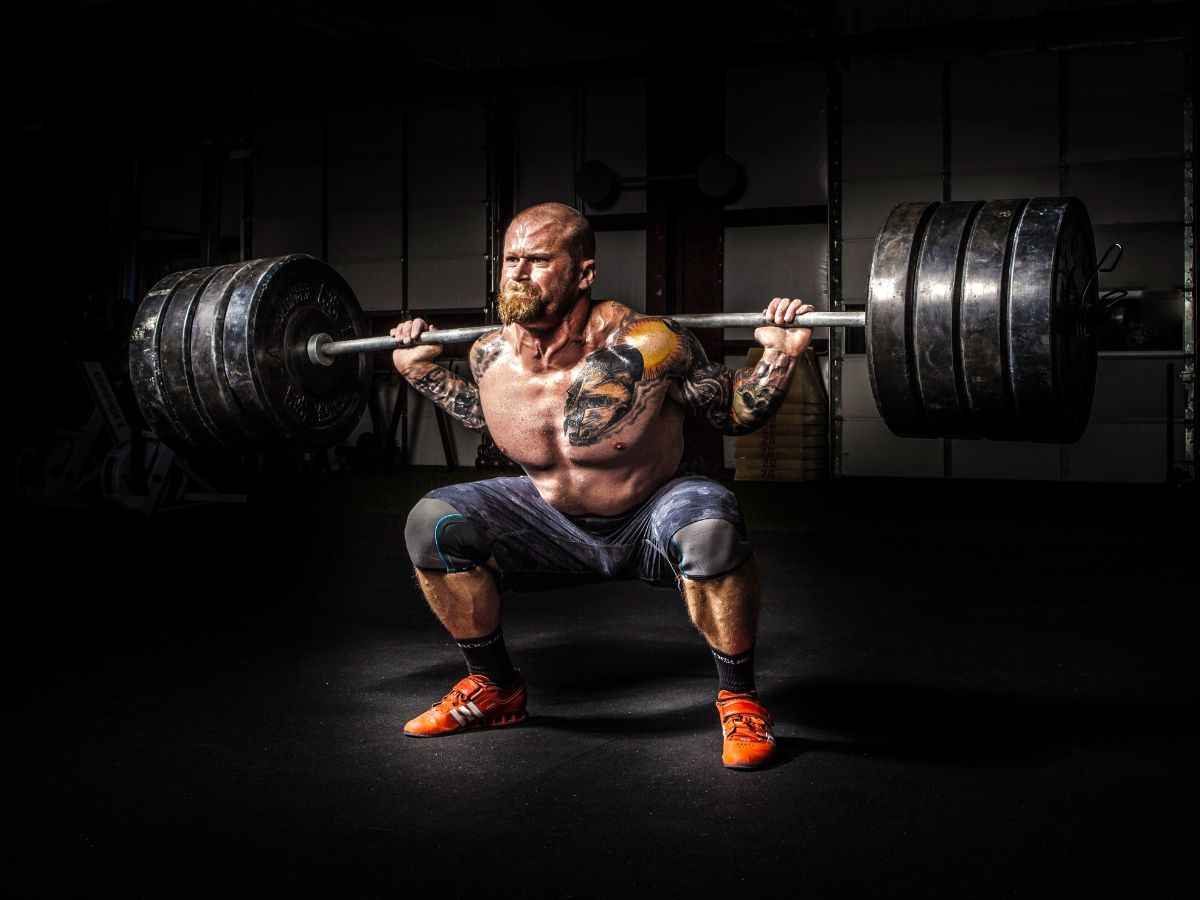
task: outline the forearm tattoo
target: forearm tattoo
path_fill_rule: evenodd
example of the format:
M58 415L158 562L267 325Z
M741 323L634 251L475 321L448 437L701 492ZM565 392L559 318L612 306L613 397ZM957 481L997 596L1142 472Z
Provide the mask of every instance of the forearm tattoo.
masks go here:
M477 386L455 375L435 363L428 363L426 370L407 376L414 389L431 400L469 429L483 431L485 424Z
M796 365L796 360L776 351L764 350L764 359L757 364L734 372L719 364L708 361L699 342L690 336L692 361L682 380L682 393L687 403L700 409L710 423L725 434L736 435L748 433L764 425L783 403Z

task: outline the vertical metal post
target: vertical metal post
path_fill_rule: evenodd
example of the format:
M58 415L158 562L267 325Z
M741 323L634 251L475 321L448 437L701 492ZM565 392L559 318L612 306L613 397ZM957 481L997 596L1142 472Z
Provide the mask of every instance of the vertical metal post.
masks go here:
M327 114L322 121L321 193L321 259L328 262L329 257L329 185L330 163L330 131L329 118Z
M1195 247L1194 170L1194 95L1193 82L1194 46L1189 36L1185 49L1183 105L1184 155L1183 166L1184 206L1183 341L1184 360L1180 377L1184 392L1184 434L1183 463L1184 479L1194 484L1196 477L1195 442L1196 405L1195 400L1196 348L1195 286L1196 282Z
M842 264L843 247L842 236L842 83L840 70L836 58L829 58L826 65L826 124L827 134L826 147L828 231L828 286L829 306L831 311L843 311ZM842 383L844 356L844 329L830 328L828 332L829 364L829 448L830 474L832 478L840 477L843 471L842 448L843 409L842 404Z
M410 198L409 194L410 176L410 116L407 109L402 113L401 128L401 219L400 264L401 318L406 318L409 310L409 262ZM407 466L409 462L408 384L400 377L394 417L397 421L400 438L399 457L401 466Z
M487 145L486 149L487 207L487 254L484 315L484 322L491 324L498 321L497 301L504 251L504 227L513 215L515 188L515 133L514 128L515 102L510 89L500 86L492 91L487 100ZM484 429L477 450L475 464L478 469L500 469L511 465L511 461L498 449L489 431Z
M139 304L138 287L140 214L140 157L136 152L132 155L125 195L126 215L124 240L125 246L122 292L126 301L135 307Z
M485 105L485 141L485 220L484 227L485 233L483 303L483 322L491 322L492 302L497 285L498 270L497 265L497 180L497 112L494 97L489 97Z
M575 92L573 108L574 118L574 128L572 150L572 191L571 204L576 206L582 214L587 215L587 205L578 195L576 183L576 175L585 160L586 154L586 114L587 88L586 83L577 79L574 86Z
M217 140L214 138L204 142L202 153L201 199L200 224L200 253L201 265L206 267L218 264L220 240L220 226L223 190L223 179L226 154Z
M236 155L242 162L242 182L239 245L239 260L244 261L252 259L253 247L253 191L254 177L252 115L247 112L241 139L241 147Z

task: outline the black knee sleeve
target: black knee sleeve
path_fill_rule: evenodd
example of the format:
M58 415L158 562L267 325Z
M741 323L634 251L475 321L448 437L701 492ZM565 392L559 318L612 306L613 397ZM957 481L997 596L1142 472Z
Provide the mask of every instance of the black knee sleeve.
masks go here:
M469 569L488 559L488 551L474 527L449 503L433 497L425 497L416 504L410 513L405 528L406 545L413 564L419 568L455 572Z
M672 537L670 545L674 562L683 576L690 579L707 579L727 574L742 565L751 554L752 549L745 536L735 523L723 519L705 519L682 527Z

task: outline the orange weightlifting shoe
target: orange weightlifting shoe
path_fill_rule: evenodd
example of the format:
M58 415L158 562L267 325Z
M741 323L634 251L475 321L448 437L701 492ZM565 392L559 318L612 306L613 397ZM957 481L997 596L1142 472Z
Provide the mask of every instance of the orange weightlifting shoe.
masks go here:
M482 675L472 674L462 679L437 703L425 712L406 723L403 733L413 737L432 737L452 734L471 729L515 724L526 719L526 690L519 672L516 685L505 688L500 687Z
M762 768L767 765L775 750L776 743L772 730L773 718L751 694L737 693L721 690L718 694L716 705L720 717L724 739L722 761L727 768L746 770Z

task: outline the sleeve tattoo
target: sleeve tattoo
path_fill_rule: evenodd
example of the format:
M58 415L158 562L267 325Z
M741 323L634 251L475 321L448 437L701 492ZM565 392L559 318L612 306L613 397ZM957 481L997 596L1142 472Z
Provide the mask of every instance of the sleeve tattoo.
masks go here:
M427 397L466 427L478 431L484 430L485 424L477 386L459 377L435 363L426 363L425 368L407 376L409 382L415 390Z
M765 350L763 360L754 366L733 371L717 363L710 362L698 341L689 333L689 362L682 379L682 394L687 404L700 410L708 422L726 435L745 434L763 426L784 402L797 361L777 351Z

